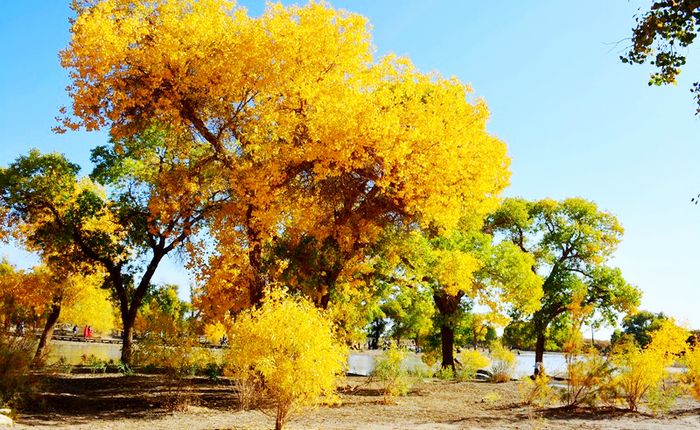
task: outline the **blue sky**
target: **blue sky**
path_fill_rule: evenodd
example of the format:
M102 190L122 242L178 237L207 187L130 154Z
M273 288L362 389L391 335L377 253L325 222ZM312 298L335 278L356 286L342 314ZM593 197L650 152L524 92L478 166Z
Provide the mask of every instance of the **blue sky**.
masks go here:
M647 87L648 68L622 65L617 58L625 50L637 8L647 9L649 2L599 0L582 2L542 1L533 2L403 1L333 1L332 5L369 16L378 55L391 52L409 57L422 71L436 71L472 84L476 94L486 99L492 113L489 130L507 142L512 160L512 184L505 194L533 199L578 196L590 199L619 217L626 231L624 239L613 261L629 281L644 290L643 309L663 311L700 329L700 292L696 266L700 260L700 207L690 204L690 198L700 192L700 140L700 119L693 115L695 107L689 89L693 80L700 80L700 43L688 51L689 61L677 86ZM68 41L69 0L26 0L3 3L0 26L0 164L5 165L34 146L44 151L60 151L89 169L89 148L105 142L105 133L69 133L57 136L50 131L59 107L68 103L66 93L67 73L59 67L57 53ZM156 274L160 281L178 282L186 292L186 273L172 260ZM32 260L17 250L5 247L0 252L24 267ZM262 11L264 2L242 1L254 16Z

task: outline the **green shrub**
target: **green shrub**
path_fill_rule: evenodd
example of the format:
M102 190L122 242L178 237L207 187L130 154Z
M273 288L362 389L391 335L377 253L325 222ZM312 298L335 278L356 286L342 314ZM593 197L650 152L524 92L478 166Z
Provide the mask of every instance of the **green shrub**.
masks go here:
M85 366L89 368L93 374L98 373L105 373L107 368L107 362L99 358L92 354L88 355L83 355L81 358L81 363Z
M439 379L444 380L451 380L455 379L455 374L454 370L450 367L442 367L437 371L436 371L434 376Z
M130 376L134 374L134 371L129 364L123 363L124 362L119 362L116 366L118 372L126 376Z
M393 397L406 395L410 389L412 384L411 378L408 371L401 365L407 355L406 352L393 345L390 349L384 352L382 356L375 360L375 367L372 375L382 382L385 401L389 401Z

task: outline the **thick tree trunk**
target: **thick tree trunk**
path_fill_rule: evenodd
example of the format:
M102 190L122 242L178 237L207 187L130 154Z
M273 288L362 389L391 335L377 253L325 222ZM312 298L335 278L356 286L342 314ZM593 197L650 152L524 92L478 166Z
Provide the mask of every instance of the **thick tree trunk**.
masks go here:
M454 328L449 324L443 323L440 328L441 338L442 368L450 367L454 370L455 369L454 354Z
M249 298L251 306L258 306L261 304L264 297L264 292L265 282L262 276L262 267L263 263L262 258L262 245L257 241L253 243L248 256L250 265L252 269L252 277L249 289ZM257 237L253 233L249 233L255 238Z
M331 293L334 288L341 271L341 268L336 267L332 268L327 268L324 270L326 273L324 280L325 285L322 286L319 291L318 297L316 302L316 306L322 309L327 309L330 303Z
M52 337L55 326L59 318L61 309L61 298L55 298L48 315L46 323L38 344L36 352L32 361L32 367L39 367L42 363L49 343Z
M123 328L122 342L121 361L123 363L130 366L133 364L133 331L134 321L132 321L128 318L122 318Z
M249 298L250 306L256 307L260 305L264 297L264 292L265 282L262 271L263 262L261 236L261 232L256 229L253 224L253 215L255 208L253 204L248 204L246 212L246 222L247 224L246 231L248 238L249 244L248 258L250 267L252 271L249 288Z
M543 358L545 346L545 339L546 341L544 330L540 331L538 330L536 341L535 354L535 366L534 375L538 375L540 373L544 374L545 371L543 363Z
M162 258L169 252L163 248L161 243L159 248L153 250L153 255L138 285L130 298L123 283L121 276L121 268L112 275L110 277L115 285L120 301L120 306L123 328L121 362L129 366L133 366L133 331L136 319L139 309L148 290L151 285L152 278Z
M456 295L450 295L441 291L433 293L433 298L440 315L441 346L442 358L442 368L450 367L454 370L455 365L454 356L454 334L455 320L463 294L461 291Z
M321 309L327 309L330 302L330 292L326 289L321 295L318 305Z

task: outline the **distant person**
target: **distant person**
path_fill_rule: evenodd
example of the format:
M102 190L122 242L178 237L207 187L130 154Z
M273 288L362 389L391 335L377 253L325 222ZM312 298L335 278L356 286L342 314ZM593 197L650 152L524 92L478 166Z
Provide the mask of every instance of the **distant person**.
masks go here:
M89 326L87 325L85 325L83 331L83 337L87 339L90 335L89 330Z
M72 334L75 338L77 336L78 332L78 326L76 325L74 325L72 329Z
M18 335L20 336L24 336L25 326L25 325L24 321L20 321L17 327Z

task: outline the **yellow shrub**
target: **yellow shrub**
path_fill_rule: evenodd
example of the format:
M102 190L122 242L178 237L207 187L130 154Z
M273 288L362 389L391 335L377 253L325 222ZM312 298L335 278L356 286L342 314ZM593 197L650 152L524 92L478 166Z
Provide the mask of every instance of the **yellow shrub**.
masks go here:
M213 323L207 323L204 328L204 334L207 340L211 344L220 344L221 340L226 334L226 327L220 322L218 321Z
M545 407L551 404L556 400L557 396L550 384L550 378L543 373L540 374L533 378L529 377L523 378L518 385L518 390L523 403L529 405L534 405L538 407Z
M232 326L229 351L225 357L225 362L239 379L246 381L260 381L263 392L276 407L276 429L282 429L289 414L304 407L335 399L336 378L345 368L347 350L334 339L332 323L307 300L290 297L286 292L277 290L270 293L259 308L247 310L238 316Z
M425 351L421 355L421 359L424 364L431 368L437 364L441 358L441 351L438 349L430 349Z
M462 364L457 373L457 378L460 380L466 380L474 378L478 370L488 368L492 362L489 359L479 352L475 350L463 350L459 355L459 360Z
M700 345L696 344L694 348L686 353L685 362L688 370L685 375L686 381L689 385L690 392L696 399L700 401Z
M510 380L514 374L516 362L516 357L514 353L507 349L499 342L495 342L492 346L491 355L491 359L492 363L491 370L492 375L491 380L494 382L505 382Z
M677 326L673 320L668 320L663 322L661 327L653 333L651 343L643 350L632 346L621 352L616 353L614 359L619 368L619 372L615 380L615 385L621 392L622 397L627 403L631 410L637 410L641 399L650 392L654 392L656 398L664 392L663 387L664 380L669 377L667 367L674 363L686 349L687 330ZM659 399L655 398L654 404L662 404Z
M36 348L34 341L30 336L20 337L14 337L0 330L0 408L7 406L13 406L15 402L30 391L34 382L32 373L30 371L31 358Z
M614 396L611 392L612 388L614 368L611 361L604 357L596 350L592 348L587 353L576 356L567 354L567 373L568 375L566 387L562 390L561 399L564 404L571 406L583 403L589 406L596 406L600 400L608 401Z

